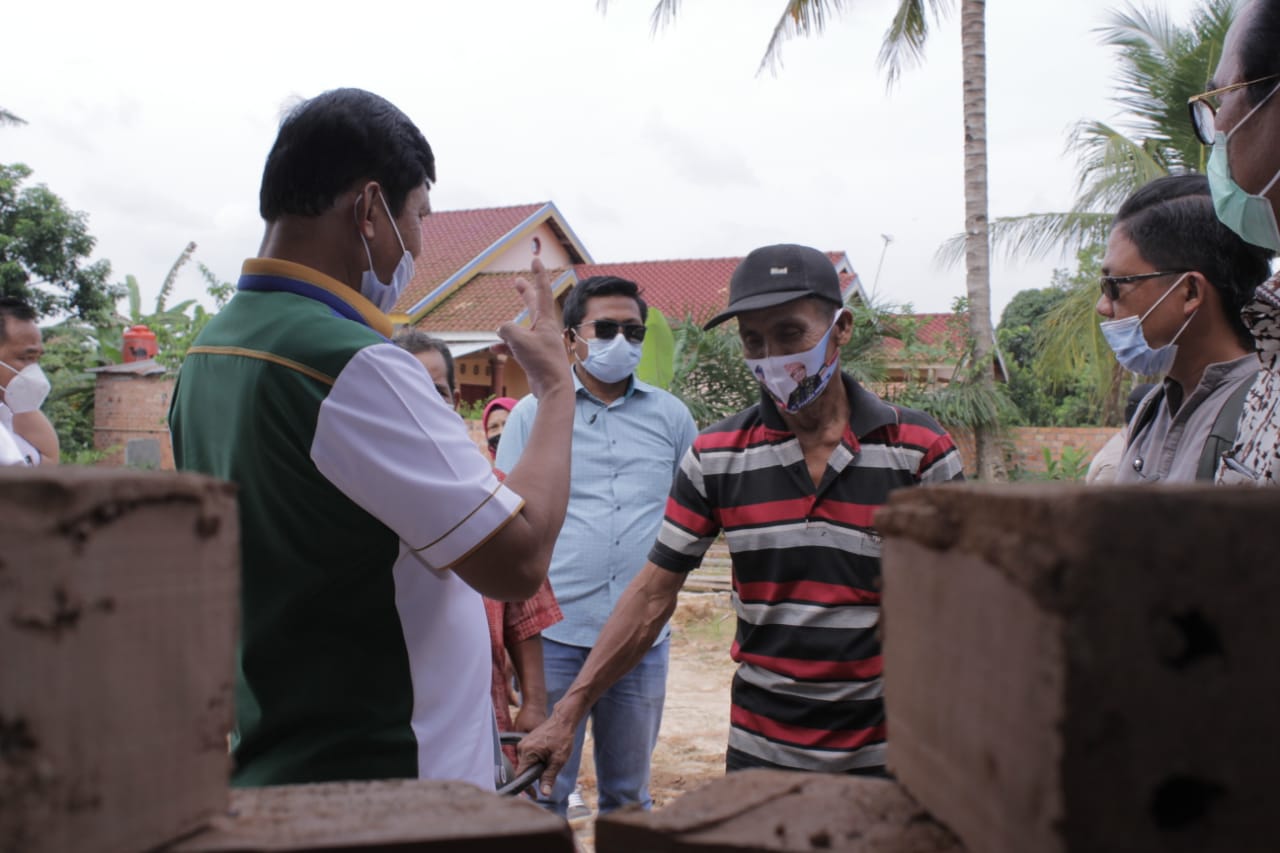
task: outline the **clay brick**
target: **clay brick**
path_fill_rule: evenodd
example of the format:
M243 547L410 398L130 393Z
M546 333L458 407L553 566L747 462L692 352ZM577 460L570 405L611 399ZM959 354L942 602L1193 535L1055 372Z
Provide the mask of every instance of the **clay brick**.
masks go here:
M232 487L204 477L67 467L0 471L0 852L132 852L153 848L196 828L225 807L229 763L226 740L232 717L232 674L239 580L238 520Z
M963 853L964 849L948 831L936 823L896 783L886 780L768 770L750 770L733 773L682 797L659 811L627 810L603 816L596 823L596 847L599 853L668 853L728 853L734 851L794 851L828 850L850 853Z
M890 769L913 796L975 851L1275 851L1275 768L1280 765L1280 672L1274 658L1280 643L1280 492L1204 487L1110 488L1031 484L900 490L875 519L884 539L884 645Z
M434 853L443 851L513 853L574 853L573 834L565 821L528 801L501 797L460 782L398 780L357 783L334 783L235 790L231 793L230 809L215 819L209 829L168 849L164 853L229 853L233 851L274 851L292 853L311 851L396 851L400 853Z

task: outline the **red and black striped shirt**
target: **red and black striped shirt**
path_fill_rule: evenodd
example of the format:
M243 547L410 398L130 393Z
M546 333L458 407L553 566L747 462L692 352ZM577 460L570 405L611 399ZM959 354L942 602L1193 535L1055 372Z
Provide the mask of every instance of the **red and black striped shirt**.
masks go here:
M845 772L884 765L885 726L877 623L879 618L880 538L872 522L874 512L896 488L963 479L960 457L949 435L926 413L890 405L842 374L851 409L850 421L816 489L796 436L789 431L770 398L701 432L683 461L669 497L663 525L649 557L656 565L678 573L692 571L721 530L731 551L737 631L730 655L740 664L733 681L729 754L741 763L828 772Z

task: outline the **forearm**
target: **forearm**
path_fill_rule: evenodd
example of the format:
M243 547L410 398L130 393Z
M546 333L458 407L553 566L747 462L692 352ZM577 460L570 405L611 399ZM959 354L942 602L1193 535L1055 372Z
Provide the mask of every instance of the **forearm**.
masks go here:
M60 457L59 441L53 425L40 410L13 414L13 431L36 448L41 455L41 464L57 464Z
M541 633L507 647L520 684L522 706L528 705L537 708L546 709L547 698L543 660Z
M565 722L570 729L575 728L588 711L611 686L637 665L649 650L674 611L685 576L664 569L652 563L647 564L627 588L610 616L578 676L554 709L553 716Z
M525 501L520 514L512 523L522 523L533 544L528 556L536 562L547 564L565 517L569 493L569 480L575 393L571 382L565 384L539 398L525 448L518 461L506 474L505 485Z

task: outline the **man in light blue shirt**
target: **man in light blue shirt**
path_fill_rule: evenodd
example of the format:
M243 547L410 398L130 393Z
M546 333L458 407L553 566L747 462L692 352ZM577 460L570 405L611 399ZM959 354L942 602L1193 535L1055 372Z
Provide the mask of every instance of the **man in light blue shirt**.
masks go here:
M552 556L549 577L565 619L542 633L549 711L572 684L618 599L645 562L662 521L671 482L697 431L687 408L677 398L634 377L644 336L647 308L636 283L612 276L593 276L572 288L564 304L565 344L573 363L576 398L568 512ZM669 630L664 627L657 641L638 666L603 695L588 715L592 722L599 811L603 814L634 802L650 809L650 762L660 726L666 684ZM538 403L530 394L510 414L496 458L497 468L508 471L524 452ZM573 754L560 772L547 806L563 816L576 781L585 731L585 720L575 734Z

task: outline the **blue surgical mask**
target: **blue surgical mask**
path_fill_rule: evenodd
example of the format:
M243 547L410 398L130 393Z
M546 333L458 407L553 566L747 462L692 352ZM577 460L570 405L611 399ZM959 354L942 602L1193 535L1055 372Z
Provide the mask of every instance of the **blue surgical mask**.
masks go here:
M391 311L404 289L412 278L414 273L414 263L412 255L407 249L383 194L379 191L379 196L403 251L403 255L392 274L391 282L387 283L381 282L377 277L368 243L361 231L360 236L369 261L369 268L362 273L361 286L361 294L384 313ZM356 217L359 222L358 206L359 199L356 200Z
M1272 204L1265 196L1280 178L1278 171L1258 195L1249 193L1233 180L1228 157L1228 141L1280 88L1279 84L1243 117L1229 133L1217 132L1207 167L1207 175L1216 213L1224 224L1247 242L1280 253L1280 233Z
M1118 320L1102 321L1099 327L1122 367L1142 376L1164 376L1173 364L1177 353L1176 341L1195 316L1195 311L1186 321L1168 344L1158 349L1151 348L1145 338L1141 324L1168 295L1174 291L1187 274L1185 273L1140 317L1135 315Z
M578 361L586 371L603 383L610 384L620 382L632 375L639 363L642 352L642 344L629 342L623 334L619 333L609 340L602 340L597 338L587 339L588 355L586 359Z
M757 359L745 358L748 368L782 409L789 413L797 412L818 398L838 370L839 362L839 350L826 362L826 349L842 310L837 312L832 324L819 342L813 348L800 353L765 357Z

